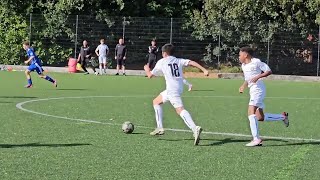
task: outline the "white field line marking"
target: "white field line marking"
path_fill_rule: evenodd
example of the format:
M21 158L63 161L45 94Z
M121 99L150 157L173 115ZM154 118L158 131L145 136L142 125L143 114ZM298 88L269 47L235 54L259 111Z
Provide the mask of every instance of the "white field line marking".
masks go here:
M24 108L22 106L28 103L43 101L56 100L65 99L69 99L90 98L134 98L149 97L153 97L149 95L139 95L137 96L95 96L63 97L49 98L41 99L37 99L21 102L17 104L16 105L17 108L23 111L27 112L44 116L67 120L83 122L88 123L102 124L116 126L121 126L121 124L113 123L103 122L87 119L70 118L68 117L52 115L35 111ZM307 141L320 142L320 139L310 139L295 137L297 138L291 137L283 137L265 136L261 136L262 138L269 139L285 140L300 141ZM250 138L253 136L249 135L236 133L214 132L207 131L203 131L203 134L219 135L224 136L242 137L246 137ZM164 129L168 131L181 132L191 132L191 130L180 129L170 128L166 128ZM234 97L238 97L236 96L185 96L188 97L219 97L217 98L224 97L222 98L229 97L227 98ZM149 129L153 129L153 127L141 126L139 125L135 127ZM279 99L281 98L280 96Z

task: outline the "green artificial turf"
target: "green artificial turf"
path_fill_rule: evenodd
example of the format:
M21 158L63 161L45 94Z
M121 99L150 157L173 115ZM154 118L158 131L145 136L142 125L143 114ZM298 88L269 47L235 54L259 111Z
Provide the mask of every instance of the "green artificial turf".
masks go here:
M163 78L148 79L143 77L129 76L100 76L76 74L51 74L59 83L59 87L55 88L49 83L33 75L34 88L24 89L26 82L23 72L6 72L0 71L1 86L0 91L0 179L192 179L320 179L320 146L319 120L320 104L320 83L277 81L266 81L267 93L265 112L275 113L290 112L290 127L285 128L282 122L265 122L259 123L261 135L277 137L277 139L265 138L262 147L249 148L244 146L251 138L234 135L220 135L216 133L229 133L250 135L247 116L248 92L239 95L238 89L242 81L236 80L188 79L195 89L191 92L184 92L183 99L185 107L191 114L196 124L202 126L205 132L199 146L194 146L191 132L179 132L188 129L169 103L164 105L164 128L172 128L160 137L153 137L149 135L155 126L155 121L152 100L166 87ZM126 121L130 121L136 126L134 134L124 134L121 129L121 124ZM33 101L22 104L22 108L33 112L27 112L17 108L16 104L27 101ZM285 138L313 139L318 141L289 140Z

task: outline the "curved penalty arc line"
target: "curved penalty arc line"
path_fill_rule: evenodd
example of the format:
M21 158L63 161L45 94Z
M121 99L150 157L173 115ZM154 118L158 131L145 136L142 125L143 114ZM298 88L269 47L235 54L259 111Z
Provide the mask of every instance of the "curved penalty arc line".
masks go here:
M152 97L154 96L146 95L131 96L127 96L123 95L125 96L87 96L65 97L58 97L39 99L35 99L21 102L15 105L17 109L30 113L48 117L52 117L55 118L81 122L98 124L102 124L114 126L121 126L121 124L105 122L103 122L87 119L71 118L69 117L53 115L39 112L27 109L22 106L29 103L44 101L70 99L91 98L137 98ZM320 139L305 138L295 137L285 137L265 136L261 136L262 138L271 139L282 140L303 141L320 142ZM242 137L246 137L250 138L253 136L245 134L235 133L217 132L203 131L203 134L219 135L223 136ZM190 130L180 129L170 128L166 128L164 129L168 131L181 132L193 132ZM135 127L137 127L147 129L153 129L153 127L142 126L140 125L135 125ZM201 97L226 97L224 96L198 96ZM188 97L199 97L197 96L185 96ZM232 96L227 96L230 97L234 97Z

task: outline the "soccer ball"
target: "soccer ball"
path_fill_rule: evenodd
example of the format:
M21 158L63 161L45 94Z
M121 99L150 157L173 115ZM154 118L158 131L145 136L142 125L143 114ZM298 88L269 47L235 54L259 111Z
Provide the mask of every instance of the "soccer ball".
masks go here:
M123 123L122 126L122 131L127 134L131 134L134 130L134 126L131 122L127 121Z

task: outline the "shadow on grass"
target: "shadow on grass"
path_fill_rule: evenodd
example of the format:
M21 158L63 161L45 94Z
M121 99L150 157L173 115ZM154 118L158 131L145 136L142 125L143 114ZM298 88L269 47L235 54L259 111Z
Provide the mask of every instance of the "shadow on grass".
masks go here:
M88 146L93 144L82 143L78 143L62 144L49 144L33 143L29 143L27 144L0 144L0 148L14 148L29 147L29 148L32 147L67 147L84 146Z
M249 143L250 141L250 139L239 139L227 138L221 139L205 138L201 138L201 140L199 146L218 146L230 143ZM188 139L159 139L157 140L170 141L194 141L193 137ZM274 139L265 139L262 141L272 141L289 142L285 140ZM206 143L206 141L211 141L210 143Z
M271 145L267 145L270 146L274 147L277 146L295 146L310 145L320 145L320 142L302 142L298 143L287 143L283 144Z
M265 145L265 147L274 147L279 146L277 147L284 146L294 146L311 145L320 145L320 142L301 142L293 143L287 140L275 139L263 139L264 142L282 142L282 144L275 144ZM249 142L251 140L235 139L229 138L227 138L219 140L217 139L212 141L217 141L212 143L199 145L200 146L214 146L221 145L229 143L244 143L244 144ZM200 139L203 140L211 140L209 139Z
M136 132L138 133L133 132L133 133L130 134L139 135L144 134L146 133Z
M66 91L84 91L89 89L79 89L81 88L77 89L73 88L74 89L65 89L67 88L63 89L57 88L59 89L55 89L55 90Z
M206 89L196 89L191 91L195 91L204 92L214 91L216 90Z
M0 104L6 104L13 103L13 102L0 101Z
M0 96L0 98L13 98L11 99L16 98L36 98L38 97L34 97L22 96Z

